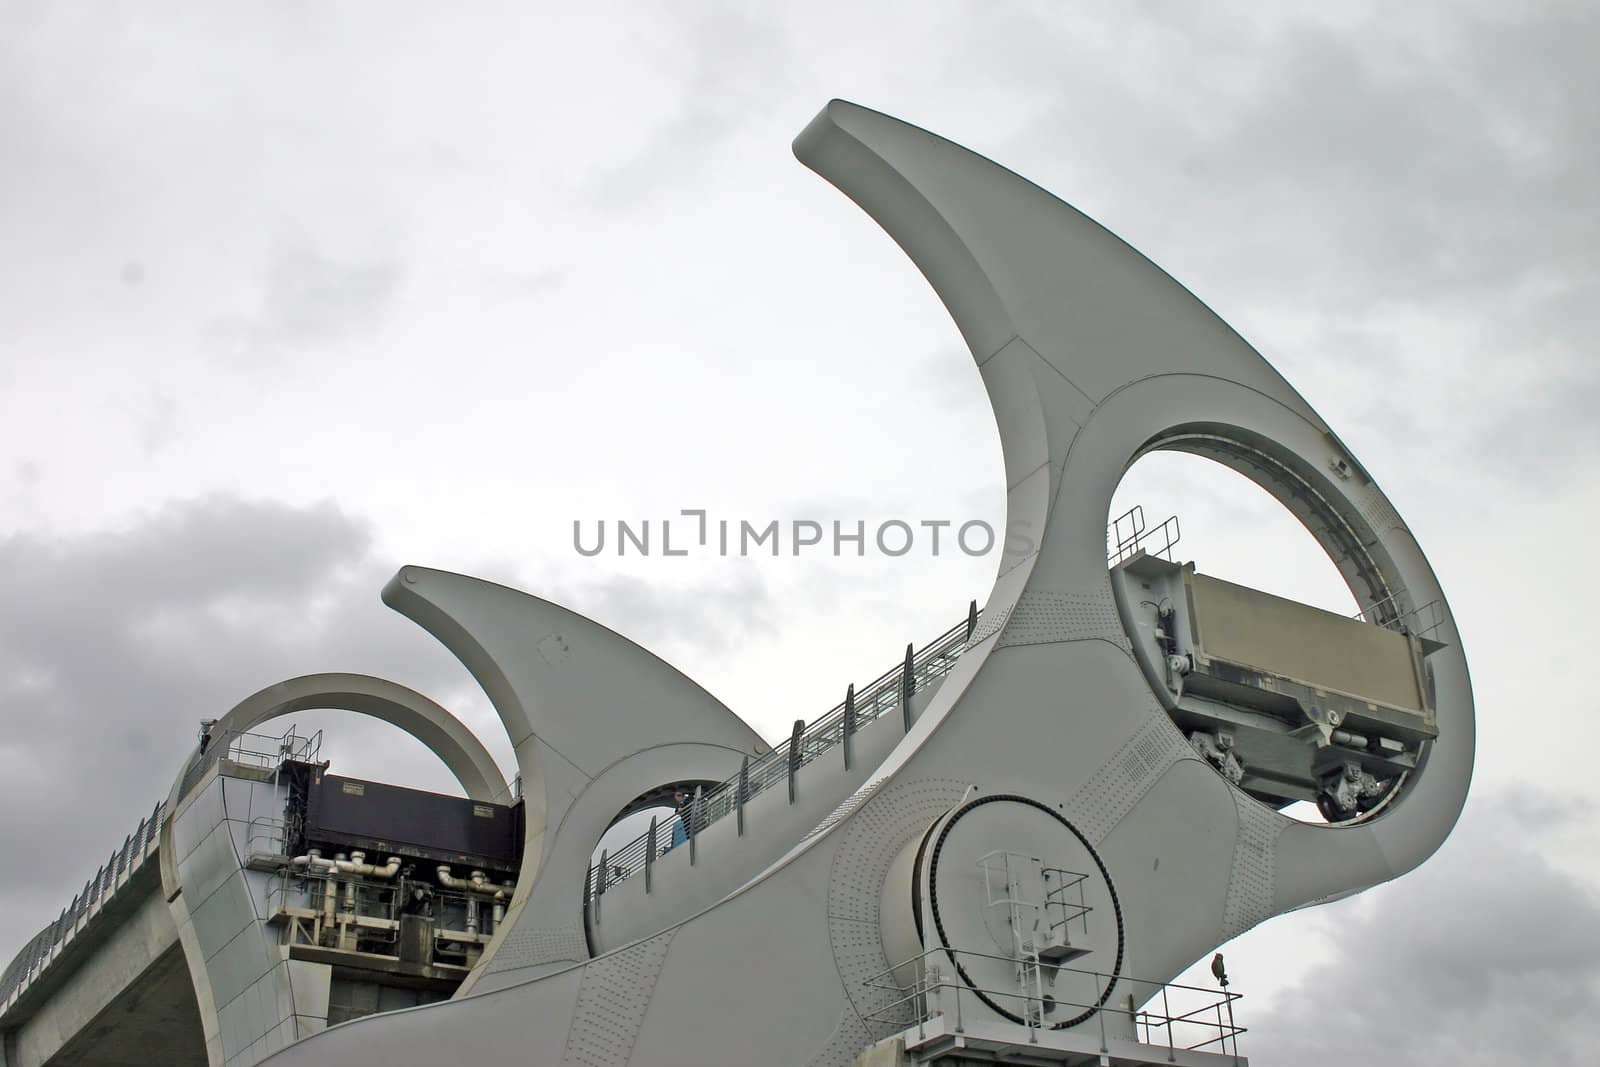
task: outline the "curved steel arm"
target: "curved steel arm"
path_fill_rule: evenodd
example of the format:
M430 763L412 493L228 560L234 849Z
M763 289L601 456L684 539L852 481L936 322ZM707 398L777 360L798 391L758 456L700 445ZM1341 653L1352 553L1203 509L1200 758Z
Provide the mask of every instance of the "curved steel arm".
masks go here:
M1328 426L1268 362L1193 295L1130 246L1056 197L968 149L885 115L836 99L795 139L795 155L864 208L910 256L944 301L982 370L1000 432L1009 486L1008 527L1022 533L1026 549L1004 563L985 618L1012 618L1021 604L1101 597L1107 588L1099 530L1122 472L1142 453L1163 446L1202 452L1241 471L1288 505L1328 550L1365 606L1403 590L1413 607L1444 596L1424 555L1386 497ZM1442 843L1464 804L1474 750L1473 704L1460 638L1446 607L1439 635L1449 647L1431 657L1441 733L1425 756L1425 767L1390 811L1367 824L1332 828L1282 821L1272 835L1278 873L1273 910L1280 911L1363 888L1415 867Z
M248 732L270 719L305 710L333 710L354 712L391 724L418 740L443 762L471 799L508 804L511 791L493 758L476 736L446 709L420 693L392 681L361 674L327 673L297 677L273 684L244 699L215 723L213 735Z
M535 928L558 928L575 920L581 908L581 889L594 841L626 801L599 790L584 804L579 799L608 769L642 753L673 748L726 754L722 761L713 759L714 778L736 770L739 754L760 754L769 748L747 723L670 664L606 627L554 603L480 579L407 565L384 587L383 601L427 630L455 654L485 689L512 742L523 784L526 833L517 891L502 929L508 937L519 924ZM539 881L577 886L571 894L535 892ZM565 841L559 831L568 819L582 842ZM477 973L485 971L504 937L498 937ZM629 797L661 782L636 781ZM664 766L662 782L686 777Z

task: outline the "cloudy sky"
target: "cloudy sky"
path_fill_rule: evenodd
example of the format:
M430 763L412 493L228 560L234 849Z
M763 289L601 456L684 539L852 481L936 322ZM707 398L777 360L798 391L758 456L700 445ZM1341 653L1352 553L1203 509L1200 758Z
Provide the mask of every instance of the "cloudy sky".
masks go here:
M561 600L661 652L775 739L952 622L987 592L996 559L918 547L901 558L581 557L572 524L669 517L688 507L733 519L1002 521L999 445L977 375L948 317L914 268L856 207L792 159L788 143L829 97L845 97L924 125L1005 163L1088 212L1163 265L1251 340L1343 435L1416 531L1452 599L1474 674L1480 717L1475 793L1454 839L1417 874L1343 904L1275 920L1227 948L1258 1064L1571 1062L1600 1041L1600 840L1590 809L1593 628L1583 551L1597 514L1600 136L1600 18L1585 3L1319 4L819 3L771 14L749 4L7 3L0 10L0 845L17 876L0 888L0 958L55 914L168 786L197 723L274 680L322 670L372 671L417 686L456 711L507 757L486 702L457 664L376 597L402 561L476 573ZM1211 572L1338 609L1350 599L1305 533L1247 483L1190 457L1151 457L1131 471L1120 500L1183 518L1182 554ZM450 789L443 767L390 730L305 715L338 770Z

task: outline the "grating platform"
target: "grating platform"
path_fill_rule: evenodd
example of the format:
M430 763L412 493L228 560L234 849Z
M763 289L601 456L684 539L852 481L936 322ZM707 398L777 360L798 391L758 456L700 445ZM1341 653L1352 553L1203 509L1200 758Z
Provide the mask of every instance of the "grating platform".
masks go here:
M1104 1038L1091 1027L1061 1031L1031 1030L997 1021L969 1020L958 1032L946 1016L936 1016L872 1045L857 1056L855 1067L905 1067L927 1064L1003 1063L1009 1065L1041 1065L1081 1067L1248 1067L1248 1058L1234 1053L1172 1047L1113 1037Z

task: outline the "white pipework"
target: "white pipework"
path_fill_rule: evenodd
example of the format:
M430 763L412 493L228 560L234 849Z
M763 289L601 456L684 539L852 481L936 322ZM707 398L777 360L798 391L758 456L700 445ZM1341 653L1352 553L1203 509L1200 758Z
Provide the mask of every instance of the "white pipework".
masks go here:
M337 881L328 877L321 882L322 890L322 905L324 929L330 929L334 926L337 909L337 902L338 886Z
M502 896L497 894L493 901L492 910L494 924L497 929L504 917L506 909L506 904ZM514 889L514 882L508 879L503 885L503 895L508 898Z
M386 865L379 866L365 863L365 852L353 851L348 859L341 854L337 859L323 858L318 849L310 849L306 855L294 857L290 862L291 867L304 869L308 872L327 874L350 874L385 880L392 879L399 871L401 860L399 856L389 856Z
M337 896L340 888L343 888L343 911L347 913L353 913L355 909L355 883L351 881L343 881L334 879L330 887L331 891ZM349 864L348 856L343 852L335 854L335 864L336 870Z
M298 856L291 859L290 863L292 867L323 873L331 873L337 869L337 861L323 858L319 849L310 849L306 855Z
M467 930L468 934L477 934L479 926L479 903L472 897L481 897L492 905L493 922L497 927L504 917L506 904L515 890L515 883L509 880L502 886L494 885L483 870L473 870L465 880L453 877L449 865L440 865L435 869L441 886L461 891L469 896L466 902Z
M358 875L364 877L386 880L391 879L398 873L401 863L400 856L389 856L386 865L380 866L365 863L365 852L353 851L348 860L336 861L339 873Z
M515 882L508 881L502 886L497 886L488 880L485 871L473 870L467 879L458 879L452 876L448 865L439 865L436 869L439 885L449 889L454 889L481 896L500 903L507 901L515 890Z

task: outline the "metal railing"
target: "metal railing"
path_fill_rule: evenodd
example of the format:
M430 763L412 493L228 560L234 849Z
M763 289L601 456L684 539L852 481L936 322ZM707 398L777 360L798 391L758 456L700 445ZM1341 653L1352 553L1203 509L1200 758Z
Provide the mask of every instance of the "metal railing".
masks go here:
M1444 610L1442 601L1437 598L1412 609L1403 612L1401 598L1407 591L1402 588L1375 602L1367 608L1352 615L1352 619L1370 623L1405 634L1414 634L1419 637L1428 637L1444 623Z
M977 617L975 609L968 617L917 652L908 651L908 659L878 677L808 727L791 735L790 742L748 762L740 774L696 795L687 817L675 816L653 832L646 831L614 853L606 853L591 868L586 887L586 898L644 870L649 860L672 849L673 827L682 823L685 837L696 836L764 791L788 783L792 774L838 747L846 735L846 719L850 720L849 733L902 707L904 697L924 689L945 675L965 648Z
M225 731L208 742L207 751L238 765L257 767L266 770L277 770L286 761L313 763L320 753L322 734L320 730L308 736L299 735L296 727L291 725L285 734L276 736L245 731Z
M906 659L858 690L852 686L845 700L808 727L797 721L789 742L747 763L739 774L704 791L698 790L686 814L677 814L634 838L615 852L604 851L589 870L584 889L586 903L612 885L640 873L673 848L687 845L693 854L695 838L711 824L741 809L755 796L777 785L791 783L797 771L837 748L863 726L898 709L909 719L908 700L947 674L974 636L979 614L975 601L965 619L916 652L908 645ZM1176 514L1156 527L1147 527L1142 507L1137 504L1107 526L1108 546L1115 538L1115 547L1108 552L1108 566L1117 566L1142 550L1169 558L1181 535ZM674 831L681 824L681 836Z
M1107 1016L1116 1020L1113 1029L1131 1029L1136 1039L1152 1049L1214 1052L1238 1058L1238 1036L1248 1030L1235 1022L1235 1004L1243 995L1229 991L1133 978L1066 966L1054 967L1048 993L1044 993L1016 958L980 952L935 948L867 978L865 986L882 991L888 998L862 1017L880 1038L916 1030L918 1040L925 1040L935 1022L946 1032L962 1034L975 1016L996 1022L1005 1018L993 1009L998 1007L1014 1018L1021 1033L1018 1045L1037 1044L1044 1030L1069 1029L1051 1019L1083 1019L1071 1028L1097 1034L1101 1053L1108 1051ZM973 985L969 975L995 969L981 961L999 961L1017 975L1016 984ZM1111 1006L1112 993L1121 994Z
M287 841L287 823L282 817L264 815L251 818L246 827L246 857L258 855L279 856L285 853Z
M157 841L165 806L164 802L157 804L152 811L107 859L55 921L30 940L0 975L0 1015L42 973L59 952L147 860Z
M272 735L243 731L224 730L214 735L202 734L202 744L194 752L184 773L177 795L180 800L194 788L213 764L224 759L241 766L251 766L266 770L278 770L286 760L310 763L317 761L322 741L322 731L306 736L299 735L293 724L284 735Z
M1171 560L1171 552L1181 539L1181 530L1177 515L1170 516L1158 526L1147 527L1142 506L1135 505L1107 526L1107 549L1108 565L1115 566L1126 562L1142 551Z

